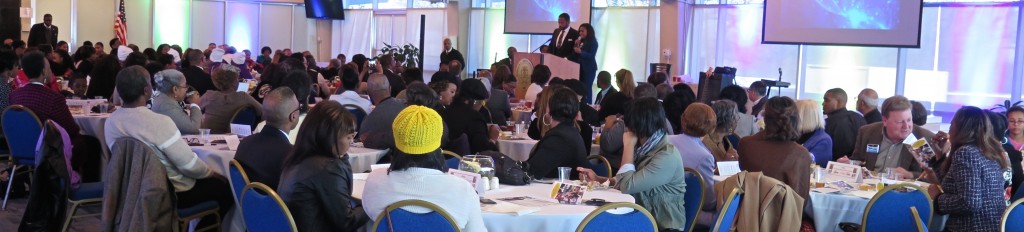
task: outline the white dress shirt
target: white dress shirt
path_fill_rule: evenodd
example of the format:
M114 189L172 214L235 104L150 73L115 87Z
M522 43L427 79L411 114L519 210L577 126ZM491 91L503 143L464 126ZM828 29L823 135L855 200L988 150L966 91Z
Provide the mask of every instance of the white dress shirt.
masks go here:
M536 102L537 98L537 96L543 89L543 87L535 83L532 83L528 88L525 94L524 99L531 102Z

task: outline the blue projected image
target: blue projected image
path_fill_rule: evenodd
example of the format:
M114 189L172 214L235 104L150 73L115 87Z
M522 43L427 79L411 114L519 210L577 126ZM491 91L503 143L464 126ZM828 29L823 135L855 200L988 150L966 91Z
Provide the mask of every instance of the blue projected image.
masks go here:
M799 18L802 26L816 28L853 29L880 30L887 30L894 29L900 22L900 4L899 0L804 0L802 1L792 1L792 3L797 3L785 8Z

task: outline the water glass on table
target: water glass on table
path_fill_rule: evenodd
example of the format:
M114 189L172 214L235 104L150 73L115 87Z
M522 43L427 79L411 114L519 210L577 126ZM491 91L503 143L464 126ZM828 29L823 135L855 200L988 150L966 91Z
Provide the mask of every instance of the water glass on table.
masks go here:
M210 136L211 130L211 129L200 129L200 141L203 145L204 146L209 146L211 142Z
M569 167L558 167L558 181L564 183L566 183L571 180L570 179L571 168Z

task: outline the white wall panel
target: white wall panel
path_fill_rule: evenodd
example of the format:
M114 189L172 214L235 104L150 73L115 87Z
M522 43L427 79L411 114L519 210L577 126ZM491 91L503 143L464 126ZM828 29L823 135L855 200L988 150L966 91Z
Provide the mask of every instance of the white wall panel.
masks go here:
M267 4L262 6L261 13L259 19L259 39L261 46L270 46L272 49L277 50L291 47L292 41L292 27L291 20L293 12L291 6L283 5L273 5Z
M235 47L240 52L245 49L252 50L254 54L258 54L260 46L259 41L259 4L252 3L232 2L227 2L226 27L226 35L227 43Z
M193 1L191 7L191 43L193 48L205 48L208 43L212 43L221 44L225 43L225 2L199 1Z

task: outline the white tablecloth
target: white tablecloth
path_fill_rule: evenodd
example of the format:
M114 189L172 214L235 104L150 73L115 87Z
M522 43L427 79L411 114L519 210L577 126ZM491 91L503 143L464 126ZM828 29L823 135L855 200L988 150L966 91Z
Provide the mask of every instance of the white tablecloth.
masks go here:
M73 115L74 120L79 126L81 130L80 134L96 137L102 146L102 150L103 154L101 163L106 164L109 158L109 149L106 143L104 133L104 128L106 120L110 117L109 113L105 114L85 114Z
M230 161L234 159L235 151L229 150L226 144L216 144L209 146L192 146L192 151L196 153L198 157L206 163L213 171L226 177ZM349 148L349 159L354 173L360 173L370 170L370 165L375 164L383 155L387 154L387 150L378 150L356 147ZM226 221L222 227L223 231L242 231L241 228L244 228L244 220L241 215L233 212L233 209L226 217ZM220 139L225 135L211 135L211 139L216 140ZM229 184L232 181L228 178ZM185 136L188 137L196 137L194 136Z
M499 139L498 142L499 152L506 155L515 160L521 161L525 161L529 159L529 155L533 148L539 141L530 139L520 140L509 140ZM598 155L600 150L599 145L595 144L591 144L591 150L589 155Z
M489 232L522 231L575 231L586 215L597 208L596 206L578 205L565 205L559 204L542 207L539 211L529 214L518 216L510 214L488 212L485 207L482 215L485 225ZM528 196L534 198L548 200L552 202L558 202L549 197L553 185L533 183L525 186L516 186L502 185L500 189L486 192L483 197L497 201L498 198ZM608 190L590 191L584 194L583 199L599 198L611 202L636 202L633 197L613 189ZM353 197L361 199L366 180L355 180L353 186ZM377 215L368 215L373 219Z

